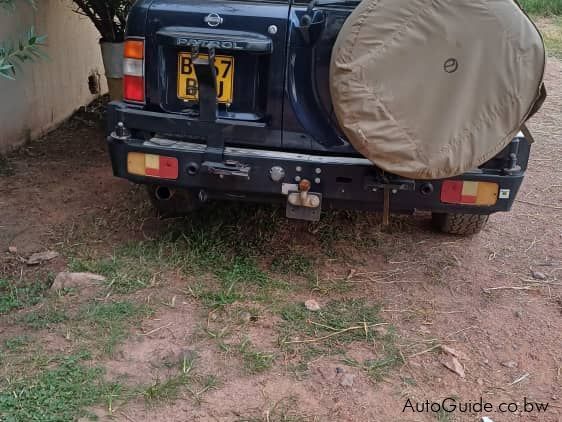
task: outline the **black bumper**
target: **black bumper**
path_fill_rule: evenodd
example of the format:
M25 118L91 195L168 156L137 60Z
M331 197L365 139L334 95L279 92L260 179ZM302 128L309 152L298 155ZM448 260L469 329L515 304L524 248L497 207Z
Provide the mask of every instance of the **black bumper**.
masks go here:
M392 186L390 206L392 213L410 213L416 210L484 214L510 210L522 183L524 172L505 174L497 170L480 170L468 173L455 179L498 183L503 194L495 205L487 207L445 204L440 201L441 181L416 181L385 177L382 172L365 159L350 157L336 157L245 148L224 148L222 159L242 163L249 168L248 177L220 177L205 170L204 164L208 155L207 147L203 144L167 139L157 137L147 141L131 138L119 138L114 133L108 136L109 149L115 175L140 184L151 184L191 190L203 198L245 200L261 202L286 202L286 191L293 191L298 180L307 179L312 183L311 192L322 194L324 208L368 209L378 211L383 210L384 186ZM129 174L127 170L127 156L129 152L139 152L176 157L179 163L179 178L175 180L166 180ZM281 167L286 174L281 182L272 181L271 172L272 167Z

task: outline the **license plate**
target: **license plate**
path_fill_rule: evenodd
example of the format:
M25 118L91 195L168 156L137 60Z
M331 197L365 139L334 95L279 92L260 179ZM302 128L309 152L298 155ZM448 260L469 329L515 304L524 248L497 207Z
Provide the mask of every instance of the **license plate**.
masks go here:
M191 53L179 53L178 60L178 72L177 95L181 100L198 102L198 82L192 58ZM219 56L215 56L215 65L217 76L217 94L218 102L224 104L232 104L234 92L234 57L228 56ZM208 62L208 55L199 54L198 58Z

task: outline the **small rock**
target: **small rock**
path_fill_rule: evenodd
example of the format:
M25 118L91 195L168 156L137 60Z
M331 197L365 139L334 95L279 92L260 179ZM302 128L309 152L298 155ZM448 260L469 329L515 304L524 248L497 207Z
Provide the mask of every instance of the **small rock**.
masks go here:
M344 374L341 379L340 381L340 385L344 387L352 387L354 383L355 377L355 375L353 374Z
M17 254L18 250L16 246L9 246L8 248L8 252L12 254Z
M26 263L29 265L37 265L43 262L52 260L60 255L56 252L54 251L45 251L47 252L42 252L33 254L29 257Z
M484 383L483 379L479 378L477 380L477 384L481 386L485 385L484 384Z
M465 378L465 372L463 367L456 357L451 357L451 358L444 361L442 363L446 368L460 376L461 378Z
M245 311L240 313L240 317L241 321L245 323L250 323L248 322L252 321L252 315L248 312Z
M523 315L521 311L520 310L516 310L518 311L515 311L515 316L520 319L524 316Z
M51 288L53 290L58 290L74 288L80 288L91 287L91 286L105 281L107 279L100 275L95 274L91 273L80 273L60 272L56 277Z
M336 373L339 374L340 374L344 372L343 368L339 367L336 367Z
M502 362L501 365L507 368L513 369L518 367L518 363L514 361L505 361L507 362Z
M537 280L543 281L547 280L547 276L543 273L542 272L532 271L532 277Z
M316 312L320 310L321 308L317 301L313 299L312 299L305 302L305 306L309 311Z
M469 360L468 356L464 353L460 351L454 349L445 345L441 345L441 349L444 353L457 358L460 359Z

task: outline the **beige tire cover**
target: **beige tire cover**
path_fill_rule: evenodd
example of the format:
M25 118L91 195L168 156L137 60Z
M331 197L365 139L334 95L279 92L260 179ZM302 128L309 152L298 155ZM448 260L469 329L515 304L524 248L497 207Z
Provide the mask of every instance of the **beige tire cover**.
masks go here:
M331 93L336 115L345 134L356 149L383 170L405 177L419 179L436 179L456 176L481 165L496 155L507 146L520 129L538 100L545 69L545 50L541 36L534 25L513 0L363 0L344 25L338 37L332 57L330 81Z

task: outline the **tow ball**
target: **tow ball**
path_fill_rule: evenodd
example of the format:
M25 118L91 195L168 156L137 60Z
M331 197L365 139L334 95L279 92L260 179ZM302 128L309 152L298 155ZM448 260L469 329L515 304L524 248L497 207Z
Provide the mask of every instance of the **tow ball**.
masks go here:
M298 186L298 192L296 191L289 192L287 202L286 216L289 218L310 221L319 221L320 219L322 206L322 193L309 192L312 185L309 180L303 179Z

